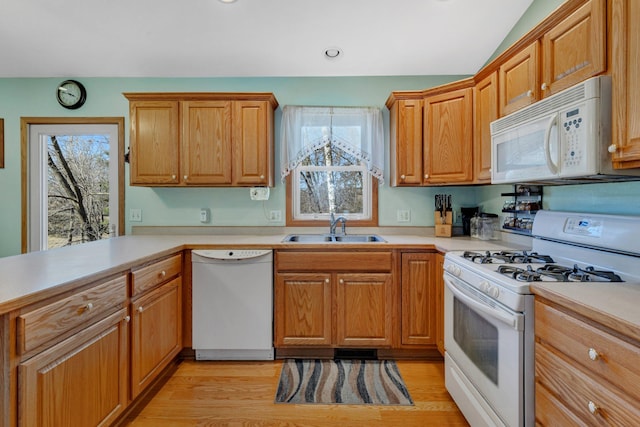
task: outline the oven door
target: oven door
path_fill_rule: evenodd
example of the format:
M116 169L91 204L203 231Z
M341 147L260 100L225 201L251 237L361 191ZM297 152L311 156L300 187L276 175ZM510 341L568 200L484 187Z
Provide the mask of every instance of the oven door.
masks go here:
M445 319L445 349L451 366L446 369L445 373L448 390L472 425L500 425L497 418L507 426L524 426L524 315L510 310L452 275L444 273L445 297L444 303Z

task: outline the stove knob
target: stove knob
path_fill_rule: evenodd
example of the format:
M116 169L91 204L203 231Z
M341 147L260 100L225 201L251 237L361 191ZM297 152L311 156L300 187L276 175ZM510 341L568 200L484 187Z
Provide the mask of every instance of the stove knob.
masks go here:
M479 287L482 292L487 293L489 288L489 283L486 281L482 281L481 283L480 281Z
M461 271L459 267L453 265L449 265L447 268L447 271L451 274L457 277L459 277L461 273Z
M498 287L493 286L495 287L490 287L489 291L489 295L490 295L494 298L498 298L498 297L500 293Z

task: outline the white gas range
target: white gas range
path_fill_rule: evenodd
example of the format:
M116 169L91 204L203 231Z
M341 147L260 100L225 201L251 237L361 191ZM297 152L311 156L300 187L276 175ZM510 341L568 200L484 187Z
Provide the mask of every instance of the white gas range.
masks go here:
M578 286L583 282L621 282L640 283L640 217L544 211L537 212L532 231L532 248L528 251L452 251L445 255L445 377L448 390L472 426L534 426L534 361L533 298L529 284L536 282L573 282Z

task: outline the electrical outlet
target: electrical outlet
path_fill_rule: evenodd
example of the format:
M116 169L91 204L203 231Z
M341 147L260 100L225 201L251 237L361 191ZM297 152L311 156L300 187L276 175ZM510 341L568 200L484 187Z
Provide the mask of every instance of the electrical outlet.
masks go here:
M142 220L142 210L140 209L130 209L130 211L129 220L133 222L141 222Z
M280 222L282 219L282 211L278 210L271 210L270 213L269 217L269 221L276 222Z
M268 200L270 192L269 187L253 187L251 188L250 189L250 199L253 200Z
M200 211L200 222L203 223L208 223L210 220L210 209L206 208L202 208Z
M397 222L410 222L410 210L402 210L398 209L397 212Z

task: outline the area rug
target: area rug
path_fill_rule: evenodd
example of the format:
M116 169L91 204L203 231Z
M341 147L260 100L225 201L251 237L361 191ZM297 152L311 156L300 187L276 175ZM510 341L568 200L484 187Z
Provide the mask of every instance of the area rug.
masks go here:
M283 364L276 396L276 403L342 404L397 405L414 405L406 387L395 362L390 360L321 360L287 359Z

